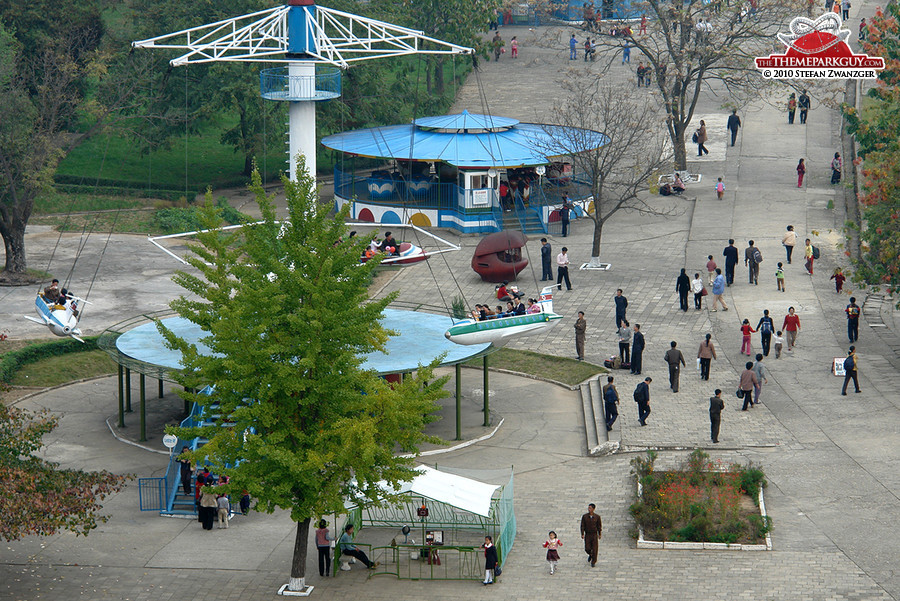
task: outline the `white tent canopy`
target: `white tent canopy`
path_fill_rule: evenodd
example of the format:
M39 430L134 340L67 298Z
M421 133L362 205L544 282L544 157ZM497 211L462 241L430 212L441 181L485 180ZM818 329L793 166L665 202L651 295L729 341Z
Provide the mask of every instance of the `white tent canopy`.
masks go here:
M494 493L500 486L485 483L440 471L426 466L417 466L416 470L421 474L412 480L401 484L400 488L394 492L421 496L486 518L490 517L491 503Z

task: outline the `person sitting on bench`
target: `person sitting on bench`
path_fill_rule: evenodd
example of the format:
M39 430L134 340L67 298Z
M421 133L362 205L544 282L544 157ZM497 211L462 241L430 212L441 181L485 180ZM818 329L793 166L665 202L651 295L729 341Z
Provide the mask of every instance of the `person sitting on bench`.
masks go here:
M378 564L370 561L364 552L352 544L354 525L348 524L345 529L339 540L339 546L342 554L355 558L362 562L368 569L374 569Z

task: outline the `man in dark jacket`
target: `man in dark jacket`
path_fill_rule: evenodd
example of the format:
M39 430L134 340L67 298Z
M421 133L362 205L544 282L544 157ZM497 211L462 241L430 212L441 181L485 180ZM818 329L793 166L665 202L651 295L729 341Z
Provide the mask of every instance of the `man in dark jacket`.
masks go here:
M630 325L626 317L626 313L628 304L628 300L624 295L622 289L617 289L616 296L614 297L616 326L617 330L623 323L627 326Z
M686 269L682 268L681 272L676 281L676 291L678 292L680 305L681 310L686 312L688 309L688 294L691 288L689 276L686 275Z
M800 124L805 124L807 120L807 114L810 107L810 98L807 94L807 91L804 89L798 99L798 107L800 110Z
M640 325L635 323L632 346L631 363L631 368L630 373L637 375L641 374L642 362L642 355L645 345L644 337L640 330Z
M653 381L649 376L644 381L638 384L633 394L634 400L638 405L639 421L641 426L645 426L647 417L648 417L651 411L649 402L650 402L649 384Z
M732 113L729 117L727 123L727 128L731 133L731 147L735 146L735 143L739 128L741 127L741 120L737 114L737 110L733 109Z
M680 372L680 366L686 365L682 352L676 348L677 344L675 341L671 341L669 350L664 354L664 361L668 364L670 387L673 393L677 393L679 388Z
M584 541L585 548L591 567L595 567L597 560L599 541L602 536L602 521L599 515L595 513L596 506L592 502L588 507L588 512L582 516L580 526L581 536Z
M723 251L723 255L725 258L726 284L730 287L734 280L735 267L738 262L738 249L734 245L734 239L729 239L729 244Z
M711 439L714 444L719 442L718 438L720 427L721 412L724 410L724 401L721 397L721 389L715 389L715 397L710 397L710 405L709 409L711 429Z
M611 376L607 376L607 384L602 387L602 395L604 399L607 432L613 429L612 427L618 416L617 405L619 401L619 397L615 386L613 382L615 379Z
M542 273L541 281L553 281L553 276L551 264L551 247L546 238L541 238L541 251Z

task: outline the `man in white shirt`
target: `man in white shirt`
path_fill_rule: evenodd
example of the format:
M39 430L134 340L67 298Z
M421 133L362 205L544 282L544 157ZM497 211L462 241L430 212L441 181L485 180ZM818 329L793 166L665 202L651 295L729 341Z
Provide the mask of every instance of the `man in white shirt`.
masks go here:
M572 290L568 272L569 259L567 253L567 247L563 247L561 251L557 256L558 275L557 282L557 287L560 291L562 282L564 279L568 290Z

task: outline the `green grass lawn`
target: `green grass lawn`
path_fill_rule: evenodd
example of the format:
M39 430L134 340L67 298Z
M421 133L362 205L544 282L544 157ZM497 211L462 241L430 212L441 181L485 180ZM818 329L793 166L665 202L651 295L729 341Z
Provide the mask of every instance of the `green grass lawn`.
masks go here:
M88 352L74 353L48 358L22 366L16 373L10 384L17 386L49 387L80 379L96 376L116 373L117 368L116 364L105 351L98 350Z
M490 355L488 361L489 367L503 369L532 375L553 380L574 386L593 376L608 371L602 367L581 361L537 353L529 351L502 348ZM475 367L482 367L482 358L477 358L464 364Z

